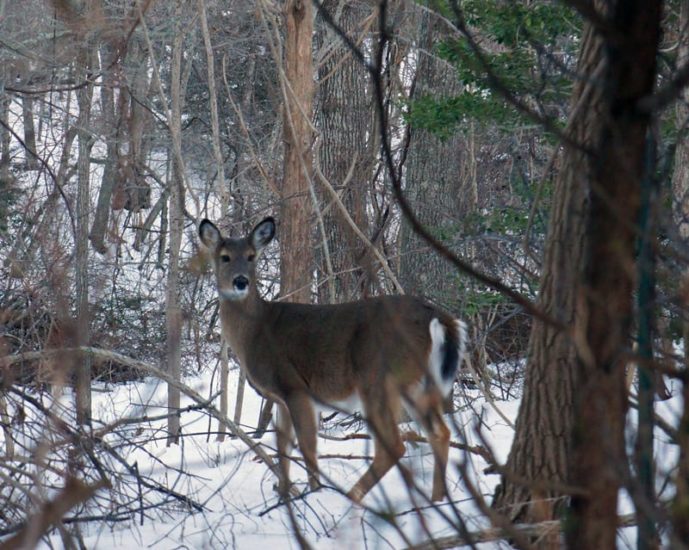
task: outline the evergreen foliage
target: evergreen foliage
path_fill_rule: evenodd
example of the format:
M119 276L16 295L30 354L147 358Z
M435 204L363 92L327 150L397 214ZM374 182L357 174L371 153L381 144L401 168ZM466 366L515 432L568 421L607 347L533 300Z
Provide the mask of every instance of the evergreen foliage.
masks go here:
M496 125L508 131L528 123L529 119L492 88L486 65L504 88L540 113L563 121L563 111L559 108L569 96L571 81L570 76L580 33L580 20L570 8L559 3L541 1L525 4L513 2L497 2L489 0L472 0L462 3L463 16L481 49L479 56L465 37L449 37L435 44L435 54L455 66L463 91L453 98L428 95L412 102L408 118L413 125L431 131L444 140L456 131L458 123L464 120L473 119L481 123ZM434 5L452 21L455 16L446 1Z

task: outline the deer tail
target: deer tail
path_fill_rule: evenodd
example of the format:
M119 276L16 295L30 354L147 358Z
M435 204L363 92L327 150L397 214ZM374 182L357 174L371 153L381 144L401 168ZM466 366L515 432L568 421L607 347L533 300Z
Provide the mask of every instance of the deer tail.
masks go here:
M429 358L429 373L433 380L444 396L449 395L455 379L456 374L463 360L466 351L467 331L466 323L458 319L452 319L448 321L433 317L429 327L431 339L431 350Z

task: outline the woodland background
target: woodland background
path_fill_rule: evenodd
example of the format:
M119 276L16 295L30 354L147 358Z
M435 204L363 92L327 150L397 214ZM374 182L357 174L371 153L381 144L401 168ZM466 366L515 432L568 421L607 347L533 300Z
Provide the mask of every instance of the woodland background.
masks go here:
M44 544L87 548L81 529L120 522L157 521L172 509L201 514L203 506L165 478L143 475L128 455L157 441L175 447L190 438L184 414L202 415L206 440L235 440L270 464L267 444L255 445L269 425L272 404L263 402L260 415L242 416L245 389L236 362L219 337L218 303L207 258L196 237L198 221L207 216L229 234L242 236L267 214L278 218L278 241L261 260L263 295L276 299L330 304L400 291L423 296L469 322L472 352L453 398L456 422L472 403L520 402L510 455L499 462L479 429L479 444L457 443L458 453L479 453L500 482L492 495L475 492L459 458L455 472L482 522L472 531L457 512L440 532L426 529L427 548L502 540L519 547L615 548L620 524L635 525L638 548L686 547L689 539L689 419L686 356L689 240L689 104L689 4L677 1L587 0L283 1L26 0L0 2L0 481L0 548ZM102 401L152 379L164 381L167 402L108 418L100 409ZM323 422L358 431L361 420L336 417ZM629 499L635 513L617 517L620 494ZM659 415L657 399L679 402L671 414ZM672 458L656 465L661 438Z

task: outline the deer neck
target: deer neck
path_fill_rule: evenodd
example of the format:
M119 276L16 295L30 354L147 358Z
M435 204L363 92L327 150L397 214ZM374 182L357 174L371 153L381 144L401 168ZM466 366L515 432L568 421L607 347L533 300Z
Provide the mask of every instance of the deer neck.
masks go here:
M221 323L223 336L239 359L241 364L245 364L246 351L251 344L254 337L259 330L267 311L268 303L259 296L255 289L252 289L245 300L231 300L220 297L220 303Z

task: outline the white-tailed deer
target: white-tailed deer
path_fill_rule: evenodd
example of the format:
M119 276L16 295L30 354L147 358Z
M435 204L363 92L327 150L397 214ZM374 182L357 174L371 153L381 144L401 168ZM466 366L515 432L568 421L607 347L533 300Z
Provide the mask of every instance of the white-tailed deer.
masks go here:
M317 425L315 406L322 404L342 408L343 404L359 400L375 441L374 458L368 470L349 491L348 496L358 503L406 451L397 425L402 405L420 422L427 433L435 458L432 500L442 500L445 495L445 474L448 458L450 432L442 418L443 401L450 391L464 352L466 338L464 324L441 310L418 299L406 296L386 296L338 305L315 305L265 301L258 293L255 269L256 261L263 248L274 238L276 228L273 218L266 218L244 239L225 238L211 221L203 220L199 227L200 239L212 254L220 301L222 331L254 388L264 396L278 402L277 441L282 478L279 491L285 496L289 485L289 450L294 429L307 468L310 486L315 489L319 485L316 453Z

